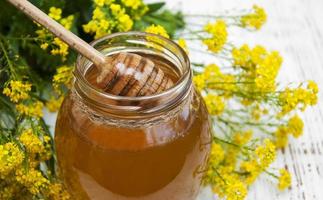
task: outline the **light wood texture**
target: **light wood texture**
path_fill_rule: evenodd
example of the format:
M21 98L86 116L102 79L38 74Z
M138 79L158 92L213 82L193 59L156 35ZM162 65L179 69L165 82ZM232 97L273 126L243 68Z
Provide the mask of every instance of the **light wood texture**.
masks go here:
M323 194L323 96L323 6L323 0L270 0L184 0L167 0L168 7L178 10L182 9L187 13L195 14L199 13L210 14L214 14L235 8L249 8L254 4L258 4L266 8L268 15L268 21L261 31L250 33L237 29L231 30L230 40L234 41L238 44L248 43L251 44L261 44L273 50L279 50L284 58L284 63L278 79L284 83L304 81L310 79L315 80L321 89L319 93L319 104L313 108L309 108L306 112L301 114L305 123L304 135L296 140L291 138L289 146L284 152L279 152L278 159L272 166L279 168L286 165L291 172L293 177L292 186L291 190L279 192L271 180L264 176L253 185L250 190L247 200L323 200ZM198 200L213 200L211 193L208 188L202 191ZM46 119L53 129L56 115L46 113ZM191 53L190 57L200 61L206 60Z
M229 40L239 45L246 43L251 45L260 44L265 46L272 50L278 50L285 59L278 78L283 83L298 82L305 81L309 79L316 81L321 89L319 93L319 104L313 108L309 108L305 113L301 113L305 124L304 131L304 135L298 139L291 138L288 147L284 152L280 151L277 160L272 166L279 168L287 166L293 176L291 189L283 192L278 191L274 182L264 174L250 189L247 200L323 200L323 194L323 95L323 4L323 0L270 0L184 0L167 0L167 4L170 8L183 10L185 13L196 14L212 14L223 13L224 10L241 9L251 8L253 4L257 4L265 8L268 14L268 21L261 31L257 32L247 32L238 28L230 29L230 35ZM198 200L213 200L212 195L208 187L201 194ZM189 56L195 61L211 61L199 54L192 52ZM192 23L202 23L196 20Z

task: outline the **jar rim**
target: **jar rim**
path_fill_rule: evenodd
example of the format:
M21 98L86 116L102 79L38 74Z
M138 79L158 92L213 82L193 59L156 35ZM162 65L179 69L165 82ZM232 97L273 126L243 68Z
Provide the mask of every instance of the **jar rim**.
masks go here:
M123 96L114 95L109 93L100 91L99 89L90 84L88 84L93 90L100 93L104 96L111 99L118 100L136 101L147 100L161 97L165 95L167 95L177 90L191 73L190 66L190 62L188 57L184 50L176 43L175 42L171 40L156 34L149 33L136 31L130 31L126 32L123 32L113 33L100 38L90 42L90 45L93 46L99 43L112 38L120 36L149 36L154 37L171 44L175 46L176 48L181 54L184 60L184 62L187 67L184 72L181 76L179 80L174 84L174 86L157 94L150 95L144 96L137 96L133 97ZM87 84L87 81L82 73L78 68L80 64L81 59L85 57L79 54L77 57L76 62L76 67L74 73L77 79L82 81L82 82Z
M90 84L87 80L84 75L86 75L80 69L80 67L85 58L86 61L91 63L88 59L81 55L78 55L76 62L76 66L74 71L74 75L76 79L77 86L84 89L85 93L90 93L97 97L111 100L120 101L132 102L145 101L157 101L162 98L166 98L169 96L175 96L171 94L178 93L184 89L182 88L187 88L187 91L191 87L192 79L192 74L190 66L190 62L188 57L184 50L175 42L162 36L150 33L134 31L124 32L114 33L103 37L93 41L89 45L95 46L102 42L107 41L114 38L126 36L129 37L140 37L147 38L151 37L168 45L170 45L173 50L176 50L177 54L171 51L181 64L183 68L183 70L178 81L170 88L157 94L142 96L131 97L127 96L120 96L111 94L103 91ZM97 106L105 108L110 106L99 102L96 102ZM134 111L139 110L143 110L138 108L130 108ZM93 103L97 100L89 98ZM178 96L188 96L184 94Z

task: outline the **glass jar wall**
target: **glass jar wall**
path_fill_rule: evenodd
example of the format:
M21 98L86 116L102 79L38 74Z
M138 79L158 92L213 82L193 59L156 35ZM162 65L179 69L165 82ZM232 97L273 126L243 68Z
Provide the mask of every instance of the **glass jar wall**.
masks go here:
M192 85L192 76L187 56L180 47L168 40L155 35L136 32L113 34L96 41L92 45L106 55L111 55L123 51L136 53L149 58L153 61L159 62L165 72L176 84L171 88L157 95L138 97L125 97L108 94L96 88L91 75L95 74L94 69L89 61L83 57L79 56L76 64L74 85L62 104L56 124L55 139L60 174L74 199L119 200L194 200L198 193L208 157L211 139L208 116L206 109L201 98Z

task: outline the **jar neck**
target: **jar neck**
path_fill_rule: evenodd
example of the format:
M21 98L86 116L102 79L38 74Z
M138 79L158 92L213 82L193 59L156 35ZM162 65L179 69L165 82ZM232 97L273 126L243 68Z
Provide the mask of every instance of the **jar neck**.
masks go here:
M167 39L157 35L139 32L128 32L124 33L118 33L109 35L93 42L90 44L107 56L122 52L142 53L149 54L161 57L172 63L179 78L174 86L160 93L153 95L136 97L118 96L103 92L89 83L84 76L92 65L92 63L84 57L79 55L76 64L76 68L74 72L75 78L74 87L75 95L88 107L103 115L113 116L117 118L147 118L160 115L163 112L168 112L179 106L181 104L189 97L192 90L192 73L190 67L189 60L185 52L175 43Z

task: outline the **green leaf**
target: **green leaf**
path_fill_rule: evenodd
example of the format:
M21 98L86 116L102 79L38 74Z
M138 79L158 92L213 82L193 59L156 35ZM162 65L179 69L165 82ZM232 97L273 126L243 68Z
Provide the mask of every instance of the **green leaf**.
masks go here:
M165 6L166 3L164 2L155 2L157 3L153 3L147 4L147 5L149 9L149 10L146 14L152 13L157 11L161 9L161 8Z

